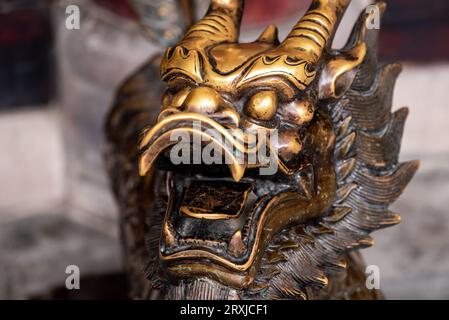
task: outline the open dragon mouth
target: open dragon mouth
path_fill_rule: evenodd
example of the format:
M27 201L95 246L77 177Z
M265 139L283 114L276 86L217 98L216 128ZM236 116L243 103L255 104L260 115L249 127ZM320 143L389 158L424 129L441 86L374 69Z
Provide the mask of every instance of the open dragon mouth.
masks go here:
M315 179L311 165L305 165L303 169L291 174L278 158L274 157L281 172L267 176L258 174L261 163L250 165L246 162L238 161L235 150L247 157L260 149L260 144L243 135L232 135L216 122L202 115L184 113L172 115L160 121L149 131L144 134L141 145L143 150L140 162L140 172L143 176L152 168L168 171L166 185L169 196L160 245L160 259L169 277L173 279L189 278L193 276L205 276L236 288L246 287L252 282L257 271L265 248L273 235L285 226L307 220L323 210L331 201L312 201L315 195L313 183ZM175 132L189 135L198 134L208 142L213 143L232 159L228 164L174 164L169 154L178 141L170 138ZM192 127L193 120L199 120L206 129L214 129L225 138L229 139L227 143L206 131ZM192 153L199 151L190 145ZM332 189L332 182L325 185Z
M274 215L274 210L266 210L275 204L269 190L277 184L272 181L246 177L237 183L230 177L212 178L199 173L191 173L171 172L167 179L167 187L169 191L169 204L165 219L160 250L161 261L166 264L168 272L173 276L178 277L204 276L224 282L235 287L244 287L250 283L256 270L258 255L265 245L272 231L270 228L276 228L272 220L276 216L280 225L287 221L281 221L282 217Z

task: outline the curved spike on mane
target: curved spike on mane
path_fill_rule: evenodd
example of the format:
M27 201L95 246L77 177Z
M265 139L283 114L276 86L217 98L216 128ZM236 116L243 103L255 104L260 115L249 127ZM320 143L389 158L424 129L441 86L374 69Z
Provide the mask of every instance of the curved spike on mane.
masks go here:
M379 32L379 29L374 28L368 29L368 23L372 16L373 12L377 11L380 15L379 19L381 20L386 9L386 2L379 2L372 5L372 8L376 10L368 12L366 10L361 13L357 22L352 31L348 41L342 51L345 51L353 47L358 43L365 42L367 47L367 53L363 63L360 66L356 77L353 82L352 87L354 89L364 91L368 89L373 82L376 75L376 68L378 63L377 52L377 48Z
M304 49L312 53L317 61L321 56L324 49L329 49L342 16L351 0L313 0L311 5L306 13L293 28L284 41L281 43L280 48L295 49Z
M216 43L229 42L237 42L239 36L240 26L243 10L244 0L212 0L208 10L204 18L200 20L189 29L183 39L177 44L189 49L196 48L204 48Z

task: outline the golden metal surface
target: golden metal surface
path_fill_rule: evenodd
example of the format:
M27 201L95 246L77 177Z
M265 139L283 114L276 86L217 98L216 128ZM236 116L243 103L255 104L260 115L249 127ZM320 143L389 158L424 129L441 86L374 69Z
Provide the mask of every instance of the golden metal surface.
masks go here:
M266 121L271 120L274 116L277 110L278 106L278 98L275 92L271 90L266 91L260 91L253 95L247 103L246 106L246 113L251 117L258 120L262 120Z
M237 44L241 15L241 1L233 1L212 1L208 14L188 31L183 39L174 47L168 49L161 64L161 78L168 81L171 77L183 75L198 84L203 84L217 89L235 93L240 88L252 83L256 80L266 78L281 78L296 89L303 90L315 79L317 64L322 56L322 52L331 45L330 41L333 37L339 18L347 5L349 0L330 1L314 0L310 10L306 14L293 28L285 40L279 44L277 38L277 29L273 26L269 26L255 42L247 44ZM338 63L331 68L336 76L359 64L365 53L359 47L354 53L357 59L339 59L347 62Z

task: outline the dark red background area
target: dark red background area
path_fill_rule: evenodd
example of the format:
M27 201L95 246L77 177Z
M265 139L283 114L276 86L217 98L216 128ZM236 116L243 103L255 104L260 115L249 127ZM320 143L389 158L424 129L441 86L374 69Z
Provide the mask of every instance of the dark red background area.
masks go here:
M52 31L49 7L43 6L41 1L36 7L31 1L29 6L14 11L0 13L0 108L22 105L45 104L50 100L53 93L53 72L55 63L52 52Z
M385 60L401 60L424 61L445 60L449 59L449 1L445 0L395 0L387 2L388 6L383 23L383 28L381 34L380 51L381 57Z
M21 7L7 12L0 12L0 106L46 103L52 95L52 71L55 64L52 49L52 33L50 13L51 0L11 0L10 4L20 3ZM406 61L429 62L449 60L449 0L389 0L386 14L384 18L380 40L380 59L388 61ZM253 26L263 26L274 22L293 17L309 5L310 0L247 0L245 14L243 20L244 27ZM135 13L127 0L92 0L121 16L131 19L137 19Z
M388 60L414 60L418 61L441 60L449 58L449 0L389 0L388 9L383 22L383 29L381 34L380 53L382 58ZM39 10L31 8L14 12L0 14L0 48L17 44L32 43L38 41L47 41L50 33L49 28L48 13L43 11L40 4ZM247 0L243 24L247 26L255 25L259 26L267 25L275 20L279 21L285 18L291 18L295 12L299 12L308 6L310 0L299 1L295 0ZM136 19L136 15L129 4L129 0L92 0L122 16L132 19Z
M382 60L406 60L421 61L444 60L449 59L449 0L391 0L387 1L388 7L383 23L383 28L380 41L380 55ZM310 0L247 0L243 25L267 25L273 21L292 16L295 12L299 12L309 6ZM94 0L98 3L109 8L122 16L132 18L136 17L126 0Z
M301 10L308 6L310 0L299 1L297 0L246 0L245 5L245 12L243 24L250 25L255 25L264 23L290 15ZM136 19L137 16L129 4L129 0L93 0L97 3L105 7L106 7L120 15L126 17Z

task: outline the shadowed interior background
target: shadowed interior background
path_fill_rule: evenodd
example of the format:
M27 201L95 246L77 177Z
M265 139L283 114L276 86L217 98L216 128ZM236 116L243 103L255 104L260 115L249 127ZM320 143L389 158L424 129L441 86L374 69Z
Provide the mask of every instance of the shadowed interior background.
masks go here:
M111 104L117 87L129 74L163 48L145 37L136 19L137 15L126 0L93 0L53 1L10 0L0 2L0 144L2 152L0 159L0 298L85 298L106 297L125 298L125 282L123 276L118 235L117 210L110 191L102 160L102 128L104 116ZM375 246L363 251L367 263L379 266L381 275L381 288L389 299L449 298L449 213L449 128L448 89L449 85L449 2L442 0L387 0L388 7L381 33L380 56L382 60L403 62L404 69L397 82L394 100L394 109L409 105L410 111L403 138L401 160L421 159L421 169L392 209L402 214L402 224L374 233ZM307 7L310 1L284 0L248 0L241 36L243 40L252 41L268 23L276 22L282 39ZM343 22L334 45L341 46L359 13L371 1L367 0L353 0ZM79 265L82 277L82 290L69 292L59 288L64 286L66 265ZM66 25L66 6L77 4L81 11L81 30L67 30ZM209 1L198 0L198 16Z

